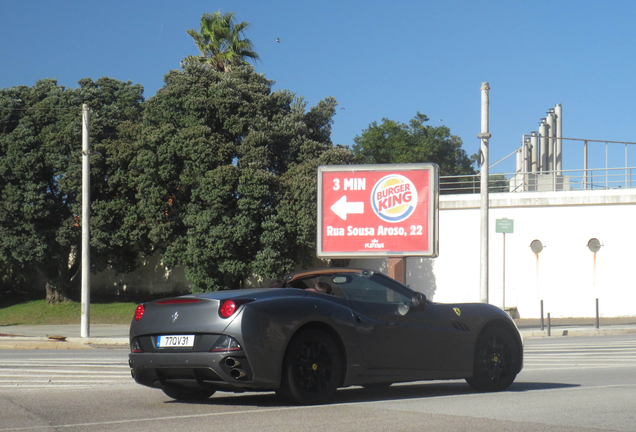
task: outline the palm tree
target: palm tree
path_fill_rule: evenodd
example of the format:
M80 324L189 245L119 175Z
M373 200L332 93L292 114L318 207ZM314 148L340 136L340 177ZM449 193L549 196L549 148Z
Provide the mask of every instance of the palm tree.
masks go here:
M186 31L194 40L200 52L199 56L189 56L184 59L184 63L195 62L202 63L220 72L230 72L232 67L247 64L246 59L258 60L259 56L253 50L252 43L248 38L241 39L249 22L234 23L234 13L230 12L221 15L219 10L212 15L207 13L201 19L200 33L192 29Z

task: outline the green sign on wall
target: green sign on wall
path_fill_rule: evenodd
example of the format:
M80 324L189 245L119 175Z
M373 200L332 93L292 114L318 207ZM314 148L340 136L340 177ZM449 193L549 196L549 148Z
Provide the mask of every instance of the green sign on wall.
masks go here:
M502 218L504 219L497 219L496 222L496 233L513 233L514 231L514 220L510 219Z

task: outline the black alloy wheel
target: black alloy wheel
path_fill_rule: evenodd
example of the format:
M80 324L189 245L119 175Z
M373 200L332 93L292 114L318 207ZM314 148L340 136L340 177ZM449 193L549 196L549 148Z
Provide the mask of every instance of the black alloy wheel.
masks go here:
M317 329L309 329L300 333L293 338L289 345L284 358L281 383L278 393L292 403L304 405L325 403L334 395L340 383L342 376L342 362L340 353L334 340L326 333Z
M519 356L520 348L517 341L509 331L499 327L492 326L484 329L478 338L476 345L474 361L474 370L473 377L465 379L469 385L476 390L488 392L504 390L510 386L516 377L519 361Z
M173 399L180 401L202 401L207 399L212 396L216 392L213 390L186 390L170 388L163 388L162 391L168 396Z

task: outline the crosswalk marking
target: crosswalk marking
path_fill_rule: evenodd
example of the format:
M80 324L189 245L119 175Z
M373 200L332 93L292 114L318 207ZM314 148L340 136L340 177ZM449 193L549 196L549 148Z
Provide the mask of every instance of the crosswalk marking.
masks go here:
M55 373L62 374L66 373L71 374L90 374L96 371L88 371L73 369L64 370L51 368L52 369L35 369L29 368L28 370L33 373ZM13 372L24 371L26 368L6 368L2 367L1 370L4 372ZM121 374L121 372L115 371L99 371L100 375L106 375L110 374L117 375ZM129 371L128 367L122 369Z
M41 388L45 387L66 388L81 388L112 385L134 385L126 359L104 358L81 359L69 357L56 357L49 358L29 358L21 360L0 360L0 389L14 388ZM587 339L585 343L574 342L566 343L547 343L543 342L527 343L524 348L524 371L539 371L596 368L636 368L636 341L616 341L599 338L596 340Z
M601 339L590 341L584 344L551 344L533 344L524 348L524 370L552 370L576 368L599 368L636 367L636 341L615 341Z
M19 361L13 360L0 361L0 388L40 388L45 387L68 388L78 388L108 385L117 385L134 384L128 365L124 362L112 359L95 359L85 360L73 358L33 358Z

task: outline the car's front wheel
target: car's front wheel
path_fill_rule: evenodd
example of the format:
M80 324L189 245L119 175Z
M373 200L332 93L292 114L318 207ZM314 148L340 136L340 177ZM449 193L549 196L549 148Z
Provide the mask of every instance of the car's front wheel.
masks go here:
M163 388L162 391L168 396L173 399L181 401L200 401L205 400L212 396L216 392L213 390L185 390L170 388Z
M281 386L278 392L281 396L294 403L303 405L320 404L327 402L335 393L340 383L342 376L342 364L341 355L337 346L332 337L323 331L316 329L309 329L297 334L290 342L284 358L282 373Z
M474 360L474 370L473 377L465 379L471 387L479 391L500 391L509 387L516 377L520 358L520 348L517 341L509 331L499 327L492 326L485 328L479 336L476 344Z

